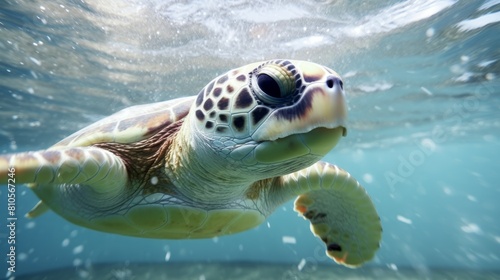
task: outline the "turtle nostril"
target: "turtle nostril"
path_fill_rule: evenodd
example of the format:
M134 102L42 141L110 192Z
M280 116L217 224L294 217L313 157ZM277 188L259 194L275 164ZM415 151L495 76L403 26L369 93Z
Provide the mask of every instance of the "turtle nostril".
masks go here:
M326 83L329 88L333 88L334 84L334 82L332 78L328 78L326 82Z
M335 84L338 84L342 90L343 88L343 83L339 78L335 77L328 77L326 81L326 84L328 88L333 88Z

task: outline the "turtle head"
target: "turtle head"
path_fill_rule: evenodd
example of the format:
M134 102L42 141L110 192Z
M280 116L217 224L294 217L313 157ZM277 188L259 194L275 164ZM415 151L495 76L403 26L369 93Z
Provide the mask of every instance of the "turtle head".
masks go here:
M346 121L347 109L342 81L338 74L329 68L310 62L286 60L272 60L267 62L255 63L229 71L210 82L199 94L191 110L190 119L196 138L208 144L208 147L229 162L240 163L252 166L260 164L276 164L282 167L288 161L297 170L305 167L320 159L334 147L342 135L346 134Z

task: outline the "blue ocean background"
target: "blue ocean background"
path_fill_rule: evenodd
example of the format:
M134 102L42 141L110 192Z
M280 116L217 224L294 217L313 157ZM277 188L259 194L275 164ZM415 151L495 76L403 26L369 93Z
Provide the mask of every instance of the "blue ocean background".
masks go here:
M365 266L395 272L410 269L421 279L431 278L432 271L438 269L487 272L500 269L500 0L489 0L323 1L163 1L155 0L17 1L0 1L0 154L44 149L75 131L125 107L195 94L212 79L230 69L252 62L276 58L308 60L326 65L342 75L349 100L349 134L323 159L347 170L362 183L373 200L381 218L384 231L381 247L373 261ZM152 240L127 237L98 232L76 226L51 212L31 221L23 216L39 201L27 187L17 186L16 274L7 272L7 187L0 186L0 260L0 278L44 273L53 269L71 267L80 279L91 279L93 266L103 263L117 263L124 267L137 263L225 263L229 265L244 262L287 265L289 274L299 279L323 265L358 275L358 271L341 268L326 257L324 244L310 233L308 221L298 217L291 202L280 208L261 226L243 233L203 240Z

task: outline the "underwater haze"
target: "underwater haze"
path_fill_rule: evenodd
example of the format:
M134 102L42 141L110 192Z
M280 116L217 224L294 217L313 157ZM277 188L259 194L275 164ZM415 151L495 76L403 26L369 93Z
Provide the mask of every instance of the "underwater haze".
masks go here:
M500 279L500 0L378 0L224 1L102 0L42 1L0 0L0 154L44 149L84 127L125 107L197 94L212 79L229 70L253 62L277 58L307 60L328 66L343 77L349 108L348 135L323 159L345 169L362 183L375 204L383 225L381 247L373 260L360 269L343 268L326 257L324 244L310 232L309 222L297 216L291 202L281 207L260 226L243 233L202 240L157 240L128 237L99 232L77 226L50 212L32 220L23 217L39 200L27 187L18 186L16 195L16 272L8 272L9 236L6 182L0 182L0 278L13 279L378 279Z

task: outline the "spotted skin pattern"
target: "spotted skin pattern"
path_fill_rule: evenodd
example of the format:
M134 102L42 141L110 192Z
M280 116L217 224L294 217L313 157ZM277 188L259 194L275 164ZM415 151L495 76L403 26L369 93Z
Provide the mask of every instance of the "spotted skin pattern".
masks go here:
M320 161L346 133L347 109L342 81L339 75L327 67L310 62L289 60L272 60L250 64L230 71L213 80L195 96L130 107L93 124L75 133L46 150L0 156L0 183L7 182L9 169L16 168L16 183L26 183L41 200L27 216L37 217L50 209L74 224L100 231L137 237L181 239L207 238L241 232L258 226L281 205L295 198L295 211L311 222L311 232L325 243L326 254L336 262L349 267L357 267L373 258L380 244L382 229L379 217L372 202L364 189L349 173L334 165Z
M248 137L249 131L261 123L269 111L267 107L259 105L257 101L252 95L247 82L250 78L248 73L243 69L229 72L212 81L197 97L195 110L199 128L214 132L222 137L233 137L239 139Z

